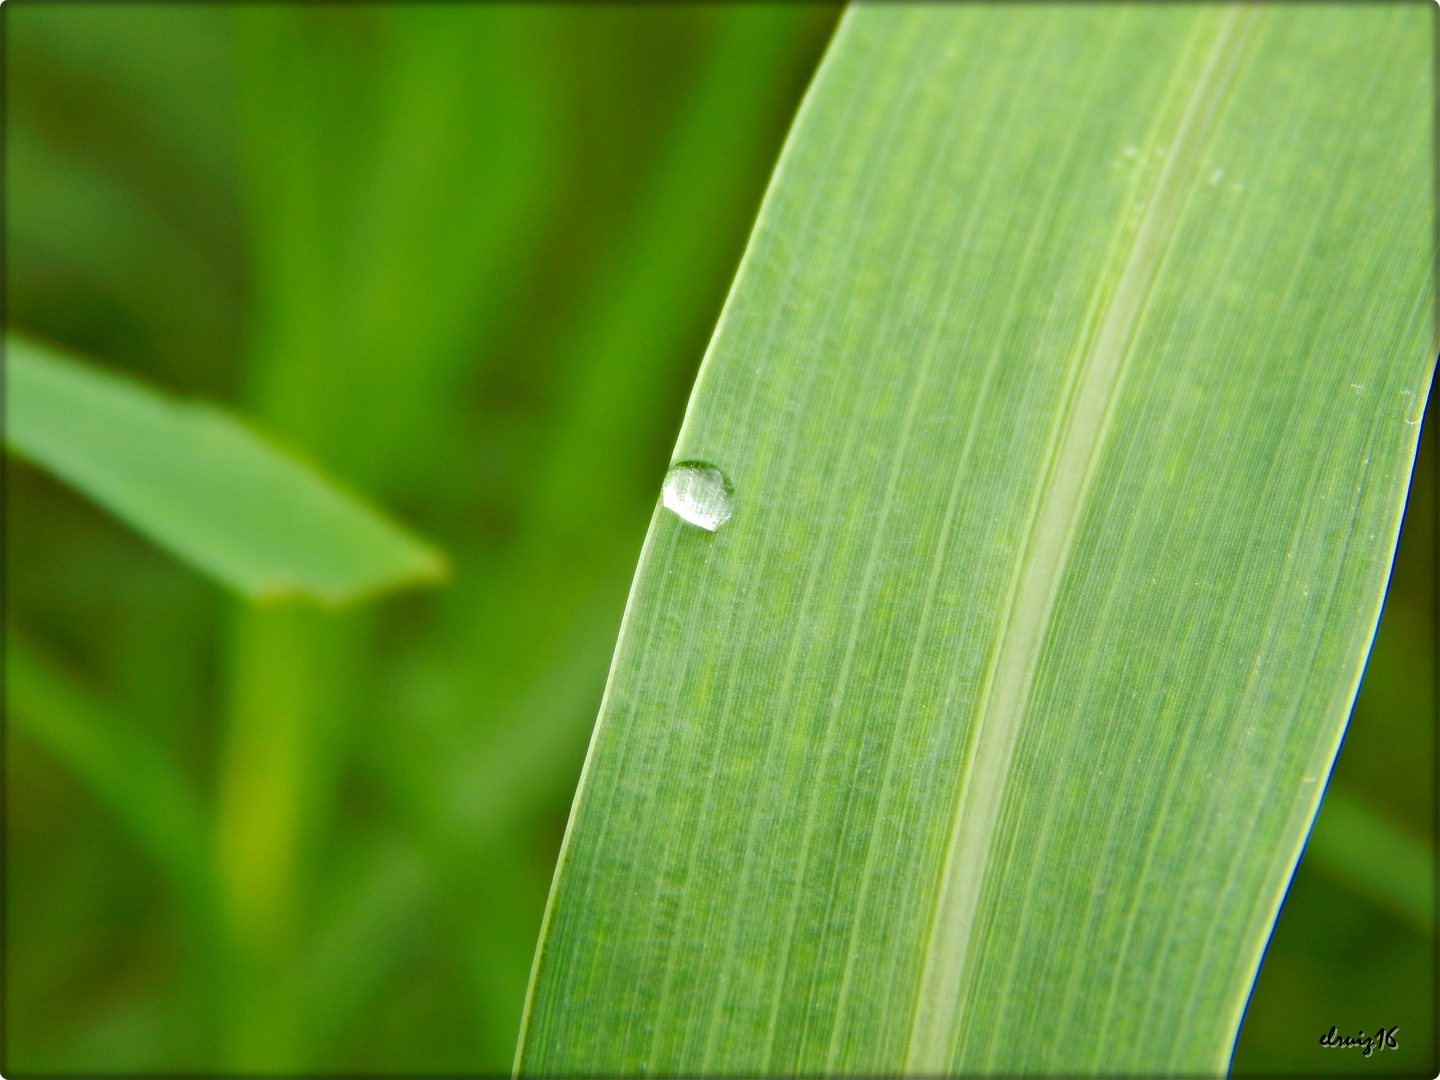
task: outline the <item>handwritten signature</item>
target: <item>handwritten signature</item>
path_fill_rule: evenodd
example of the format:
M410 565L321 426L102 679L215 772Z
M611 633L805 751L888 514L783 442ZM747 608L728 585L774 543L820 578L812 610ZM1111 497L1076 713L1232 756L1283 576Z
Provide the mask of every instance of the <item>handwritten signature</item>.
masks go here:
M1320 1037L1320 1045L1327 1048L1359 1048L1363 1050L1363 1056L1368 1058L1374 1050L1397 1049L1398 1045L1396 1038L1398 1027L1379 1028L1373 1036L1366 1035L1363 1030L1355 1037L1338 1035L1338 1029L1333 1025L1329 1032Z

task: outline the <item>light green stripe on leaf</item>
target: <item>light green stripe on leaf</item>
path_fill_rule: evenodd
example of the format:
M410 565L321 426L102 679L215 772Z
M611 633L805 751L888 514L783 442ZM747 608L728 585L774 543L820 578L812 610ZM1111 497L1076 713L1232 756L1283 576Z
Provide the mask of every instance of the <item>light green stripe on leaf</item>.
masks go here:
M296 459L266 442L238 419L208 404L176 401L125 377L97 369L12 334L6 339L5 401L6 445L17 454L53 472L165 548L221 583L257 600L297 594L335 604L403 585L437 580L446 570L442 554Z
M1052 441L1045 486L1025 528L1026 537L1003 617L1006 625L985 681L953 815L944 871L930 930L906 1062L906 1072L937 1073L948 1068L957 1018L966 1008L961 993L977 909L1022 718L1026 711L1051 613L1091 474L1109 432L1107 423L1119 383L1194 167L1254 20L1254 9L1233 8L1220 23L1150 189L1142 192L1138 226L1128 240L1112 292L1091 316L1096 326L1079 350L1070 377L1074 387Z
M1433 13L1421 6L873 5L849 11L795 122L696 386L673 459L713 462L734 484L734 516L713 535L658 507L638 569L548 909L516 1068L531 1075L1205 1074L1223 1072L1259 960L1340 741L1382 601L1433 364Z

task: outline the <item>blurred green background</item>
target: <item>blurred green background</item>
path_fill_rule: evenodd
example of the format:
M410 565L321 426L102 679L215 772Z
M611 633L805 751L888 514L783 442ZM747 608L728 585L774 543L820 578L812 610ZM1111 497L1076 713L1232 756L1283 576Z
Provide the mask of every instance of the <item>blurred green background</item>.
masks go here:
M507 1072L540 913L635 561L692 380L789 121L839 13L833 6L351 6L4 4L5 295L8 324L172 391L227 402L445 548L454 563L450 582L333 613L299 603L254 607L226 594L42 472L5 459L4 1073ZM1237 1074L1432 1073L1435 1069L1435 439L1429 422L1384 619L1327 803L1276 930L1236 1053ZM1369 1057L1317 1045L1332 1023L1344 1033L1398 1025L1400 1049ZM107 732L102 753L75 732Z

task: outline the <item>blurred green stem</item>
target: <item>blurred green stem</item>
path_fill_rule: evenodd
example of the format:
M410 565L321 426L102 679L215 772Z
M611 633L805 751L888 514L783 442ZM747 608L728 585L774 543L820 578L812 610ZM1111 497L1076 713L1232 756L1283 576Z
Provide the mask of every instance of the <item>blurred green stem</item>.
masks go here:
M333 742L359 667L354 616L333 615L299 604L264 606L238 604L230 633L228 726L221 756L214 856L227 946L224 1065L239 1072L291 1072L303 1068L305 1025L289 977L300 954L310 874L306 854L313 854L331 809L338 768ZM312 25L304 12L267 8L236 11L242 141L256 283L246 376L249 404L276 432L334 465L325 445L328 364L333 360L327 326L336 271L324 231L337 195L325 189L325 162L343 136L323 124L326 106L334 104L334 71L345 69L347 21Z
M295 1003L275 988L285 983L300 944L314 854L333 810L342 721L353 701L367 620L295 604L269 607L242 605L235 614L232 646L229 726L222 755L215 840L216 871L229 956L229 1000L226 1046L226 1064L240 1071L297 1069L304 1039Z

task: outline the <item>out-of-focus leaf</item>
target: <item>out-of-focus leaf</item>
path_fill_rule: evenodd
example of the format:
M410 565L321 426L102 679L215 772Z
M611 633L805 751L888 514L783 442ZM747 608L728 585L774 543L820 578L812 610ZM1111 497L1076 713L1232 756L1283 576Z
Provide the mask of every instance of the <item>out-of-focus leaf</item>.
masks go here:
M194 363L197 341L210 343L234 335L234 297L194 239L176 227L110 175L63 148L48 145L20 115L8 123L4 134L7 164L4 176L7 230L6 270L23 306L27 291L44 280L46 267L62 271L71 279L123 306L143 332L151 351L173 364L179 358Z
M533 1075L1192 1074L1223 1072L1264 945L1323 789L1376 625L1434 360L1432 15L1421 7L863 6L851 8L799 113L697 384L674 457L715 463L735 486L733 517L713 535L658 509L641 559L547 914L517 1067Z
M165 548L222 583L258 600L298 594L334 604L404 585L438 580L446 570L443 555L295 458L270 445L240 421L212 405L177 401L124 377L99 370L15 335L6 337L6 444L12 451L61 477Z
M111 713L104 703L73 681L59 666L18 635L10 632L5 641L5 714L16 730L37 741L75 775L93 797L119 821L191 905L190 915L207 912L209 889L206 824L199 797L166 748Z
M1332 789L1327 793L1307 844L1307 854L1327 871L1357 891L1397 915L1422 934L1434 935L1436 914L1435 861L1431 850L1354 797Z

